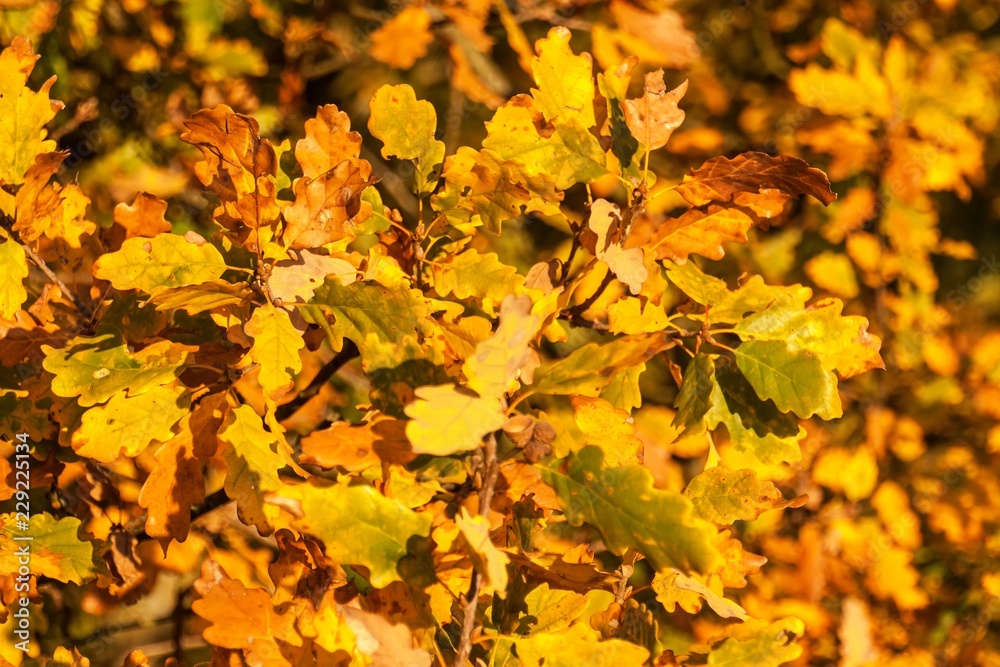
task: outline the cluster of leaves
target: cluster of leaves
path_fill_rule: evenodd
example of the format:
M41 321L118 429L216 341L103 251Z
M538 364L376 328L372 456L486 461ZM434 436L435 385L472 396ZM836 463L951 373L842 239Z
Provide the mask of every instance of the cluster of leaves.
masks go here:
M143 643L128 633L152 618L175 624L174 637L202 637L220 664L644 664L993 664L1000 650L989 631L1000 596L996 456L1000 449L1000 342L988 323L997 317L995 236L982 233L998 209L978 187L995 179L1000 51L979 33L998 20L988 1L761 3L444 2L382 8L343 4L41 2L0 9L2 119L17 118L1 160L0 425L5 440L28 432L34 457L32 613L39 659L79 665ZM4 562L13 570L13 515L3 515ZM0 638L0 658L22 661L10 635ZM1 578L4 603L16 600L12 579ZM187 662L210 658L206 649L181 652ZM38 64L20 32L41 44ZM690 82L660 69L686 69Z

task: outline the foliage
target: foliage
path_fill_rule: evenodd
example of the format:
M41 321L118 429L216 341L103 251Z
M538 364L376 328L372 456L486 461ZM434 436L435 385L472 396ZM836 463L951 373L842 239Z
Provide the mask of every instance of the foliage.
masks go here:
M938 2L915 16L908 4L858 0L833 11L818 3L627 3L434 2L377 8L346 3L43 1L0 10L0 320L1 560L16 572L14 444L27 433L31 455L31 652L16 650L13 614L3 615L0 657L15 663L147 665L143 652L173 633L181 662L260 665L564 665L994 664L1000 651L989 631L1000 590L997 556L998 348L992 226L998 209L982 186L995 178L1000 50L980 33L998 21L988 2ZM17 602L14 578L0 574L4 603ZM172 630L154 637L139 628L148 620Z

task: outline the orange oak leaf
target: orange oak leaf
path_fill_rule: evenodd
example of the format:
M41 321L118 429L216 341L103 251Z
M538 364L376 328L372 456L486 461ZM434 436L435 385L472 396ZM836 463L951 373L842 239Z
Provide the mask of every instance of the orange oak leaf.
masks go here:
M353 237L351 230L353 226L362 222L372 214L372 208L370 204L361 200L361 193L374 181L370 163L364 160L344 160L333 168L314 179L302 178L294 183L295 202L284 210L285 229L282 236L286 246L298 248L311 248Z
M138 192L131 205L120 203L115 206L114 213L115 229L124 230L124 236L121 241L137 236L146 237L154 237L162 233L171 231L171 223L164 218L168 205L166 201L144 192ZM120 245L120 240L118 244L113 243L113 247Z
M309 179L314 179L333 168L345 160L357 160L360 156L362 139L360 134L350 130L350 118L336 106L331 104L319 107L315 118L305 121L305 137L297 142L295 148L295 156L302 169L303 175Z
M301 440L302 454L300 463L316 465L326 469L341 467L353 472L361 471L382 461L404 466L416 457L406 436L406 422L378 415L363 424L351 425L346 422L337 422L327 429L315 431Z
M260 137L258 124L255 119L236 112L227 105L219 105L214 108L200 110L184 123L189 130L180 136L182 140L199 147L205 159L195 165L195 173L199 179L221 202L214 214L216 221L235 233L237 239L253 252L261 245L260 234L265 233L267 241L272 234L266 229L275 225L279 214L275 180L277 161L275 150L269 141Z
M687 80L668 92L664 83L662 69L645 75L644 95L640 98L622 101L626 123L633 136L645 145L650 151L664 146L675 129L681 125L685 118L685 112L678 107L679 102L686 92L688 85Z
M192 603L192 610L210 623L203 633L204 640L215 647L243 650L247 664L253 667L284 667L291 664L282 654L286 648L303 646L303 639L295 628L296 616L292 611L279 610L272 604L271 597L265 590L246 588L240 581L230 578L215 560L206 560L202 566L200 578L193 583L199 598Z

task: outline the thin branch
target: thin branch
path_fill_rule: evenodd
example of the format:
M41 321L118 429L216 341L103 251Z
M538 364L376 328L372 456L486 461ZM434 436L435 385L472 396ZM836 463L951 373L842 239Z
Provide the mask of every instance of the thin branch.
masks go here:
M91 310L81 302L65 284L27 244L20 243L21 247L32 262L42 270L53 284L60 288L61 292L70 299L79 313L89 320L93 314ZM12 233L9 242L16 242Z
M598 288L584 301L572 309L574 313L581 315L589 309L598 299L614 278L613 272L608 268L607 272Z
M350 361L359 356L359 350L351 340L345 339L341 350L328 362L320 370L308 385L291 401L277 407L275 416L279 422L291 416L303 404L316 395L327 382L345 365Z
M466 595L461 638L453 667L465 667L472 647L472 634L475 628L475 621L481 578L478 571L474 570L472 576L469 589ZM484 450L484 465L485 473L483 483L479 493L480 513L484 518L488 517L491 502L499 471L499 464L497 460L497 444L495 434L491 433L486 440Z

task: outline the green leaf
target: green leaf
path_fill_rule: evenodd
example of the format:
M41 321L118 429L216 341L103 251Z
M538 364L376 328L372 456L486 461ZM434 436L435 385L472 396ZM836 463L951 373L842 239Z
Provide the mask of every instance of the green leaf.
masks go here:
M111 463L121 456L135 457L153 442L165 442L174 436L172 428L189 410L189 400L183 388L154 387L154 388L137 396L129 396L124 392L116 393L106 405L93 407L83 414L81 425L72 435L71 446L80 455L105 463Z
M695 517L691 501L680 494L654 489L652 478L648 470L638 465L610 469L603 466L604 452L598 447L588 445L570 457L567 471L540 467L543 478L555 491L570 524L577 527L587 522L600 531L609 550L619 555L631 548L643 553L657 571L670 566L685 570L707 571L719 560L719 553L713 545L717 530L710 524Z
M317 479L305 484L286 485L268 500L293 512L295 527L324 541L327 555L337 563L366 566L369 570L371 583L377 588L383 588L392 582L403 580L406 567L399 561L409 554L425 569L430 568L429 576L433 579L433 566L429 564L425 538L429 535L432 519L429 514L416 513L398 501L382 496L372 485L325 485Z
M252 359L261 366L258 380L270 399L278 400L294 385L294 375L302 371L302 363L299 353L306 346L302 336L292 324L288 312L278 308L271 304L267 304L256 309L244 328L245 333L254 339L249 353Z
M779 341L751 341L743 344L735 351L737 365L762 400L771 399L782 413L792 411L800 417L807 418L815 414L825 420L840 418L843 412L835 375L824 368L820 360L807 351L794 349L787 343Z
M116 289L137 289L151 293L156 287L176 287L202 283L220 278L227 268L220 251L196 235L196 242L188 241L189 235L182 236L167 232L151 238L135 237L126 240L119 251L102 255L93 263L93 273L96 278L110 281Z
M570 591L550 588L546 582L534 589L523 598L527 614L520 619L519 634L557 632L567 628L577 618L585 612L589 604L589 597Z
M189 348L165 340L152 343L138 352L130 353L126 344L113 334L105 334L94 337L77 337L69 341L66 347L57 349L47 345L40 346L44 357L42 367L56 376L52 383L52 391L55 395L69 398L79 396L79 405L86 407L105 402L120 391L128 389L128 396L135 396L177 379L187 359Z
M246 524L256 526L261 535L270 535L273 531L272 520L276 509L264 505L264 497L268 492L278 490L282 485L277 471L289 464L290 458L285 445L276 435L265 430L260 416L249 405L242 405L229 412L217 437L223 446L221 456L228 467L223 487L230 498L236 500L238 517Z
M692 502L698 515L705 520L722 525L729 525L738 520L748 521L754 520L762 513L771 509L782 501L782 495L772 482L758 479L756 473L751 469L732 471L713 466L693 478L683 492Z
M21 307L27 299L27 293L23 285L24 278L28 277L29 273L25 252L18 242L4 232L0 232L0 317L7 319L13 319L14 315Z
M64 583L74 582L81 585L99 574L93 562L93 544L78 537L82 522L74 517L67 517L57 520L50 514L41 512L30 516L28 530L19 529L13 514L0 515L0 524L2 531L0 538L0 567L4 572L16 573L19 566L17 548L28 545L31 556L30 567L31 573L39 577L48 577ZM30 536L31 541L15 541L13 537Z
M712 306L723 301L730 293L725 281L713 276L706 275L693 261L688 261L683 264L678 264L668 261L663 261L668 280L690 298L702 305Z
M598 89L607 102L608 127L611 135L611 151L620 164L622 175L637 180L641 180L640 157L643 149L628 127L625 117L623 103L627 96L630 80L636 61L627 59L618 66L597 75Z
M644 363L661 351L672 347L672 343L660 334L623 337L603 345L590 343L576 350L563 359L545 365L536 372L540 379L529 388L529 393L560 395L579 394L596 398L612 381L617 373Z
M414 452L445 456L474 449L480 446L485 435L500 428L507 420L496 397L483 398L453 385L419 387L415 392L417 400L407 406L404 413L413 420L407 423L406 432Z
M639 385L639 378L646 368L646 363L641 364L628 368L615 375L601 393L600 397L608 401L617 408L629 412L642 405L642 397Z
M376 352L368 338L372 336L376 343L398 345L402 344L407 337L415 338L419 327L426 318L431 308L420 290L391 289L375 281L358 281L345 286L335 277L328 277L324 284L316 289L310 306L301 308L302 317L308 322L318 324L325 328L335 350L341 349L345 337L350 339L359 347L363 361L369 352Z
M796 304L800 310L812 295L812 290L801 285L781 286L767 286L760 276L752 276L742 285L731 292L723 280L704 274L692 260L680 265L666 260L664 264L668 279L690 298L701 304L709 306L709 311L705 319L711 323L739 323L747 313L756 313L764 310L779 298L785 299L791 304Z
M801 457L799 443L807 434L794 415L780 412L773 401L762 401L744 376L730 366L717 368L712 397L712 408L706 419L707 428L714 429L721 423L725 425L732 445L739 451L749 451L765 464L800 461Z
M683 375L681 387L675 402L676 411L672 425L684 427L684 437L699 433L704 430L705 425L704 421L713 406L713 392L716 387L714 357L700 352L688 364Z
M431 193L437 184L436 168L445 160L445 144L434 138L437 128L436 113L432 104L423 100L418 101L413 90L408 84L394 86L384 85L377 90L369 103L371 114L368 125L372 135L383 142L382 156L386 158L394 156L401 159L414 160L416 167L414 189L419 194Z

